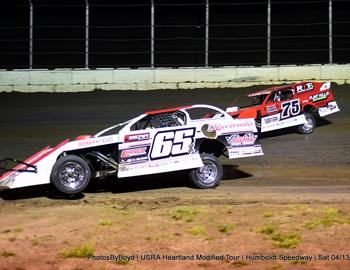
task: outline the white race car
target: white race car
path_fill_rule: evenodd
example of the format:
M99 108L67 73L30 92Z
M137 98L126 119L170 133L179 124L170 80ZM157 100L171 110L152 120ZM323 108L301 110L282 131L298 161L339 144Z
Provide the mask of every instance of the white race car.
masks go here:
M257 131L254 119L234 119L226 112L216 107L208 105L193 105L183 107L147 112L126 122L108 128L93 136L87 135L79 136L73 141L65 140L53 148L47 147L43 149L23 162L8 158L1 161L1 166L0 188L15 188L52 183L60 191L67 194L74 194L82 192L92 178L100 178L113 175L119 178L183 170L190 170L190 179L197 188L212 188L218 185L222 177L222 166L218 157L225 153L230 159L263 155L262 147L257 143ZM17 166L10 170L6 164L15 162Z

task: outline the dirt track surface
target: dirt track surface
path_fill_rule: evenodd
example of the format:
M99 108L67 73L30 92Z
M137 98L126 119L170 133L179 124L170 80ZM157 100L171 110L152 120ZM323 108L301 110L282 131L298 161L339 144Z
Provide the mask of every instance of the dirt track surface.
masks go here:
M266 134L261 140L265 156L231 161L224 160L224 179L218 188L211 190L196 190L188 187L186 176L181 173L149 176L113 181L94 182L84 194L71 198L58 196L49 191L47 186L22 189L0 193L0 269L215 269L299 269L349 269L350 258L320 260L319 255L350 255L350 102L350 86L333 86L333 91L341 109L340 113L329 116L326 121L319 122L319 126L313 134L306 136L296 134L291 130ZM145 111L189 104L208 103L223 107L236 97L261 86L242 89L221 89L137 91L96 92L73 94L40 94L0 93L0 157L12 156L22 159L48 145L54 145L68 137L72 138L81 134L93 134L107 126L129 119ZM93 247L95 255L119 254L129 255L154 254L192 255L201 254L227 254L244 256L238 259L210 260L142 260L94 261L83 258L65 258L64 253L82 245ZM295 258L287 261L277 260L248 260L244 257L249 254L262 255L277 254L298 255L302 254L314 256L310 263Z

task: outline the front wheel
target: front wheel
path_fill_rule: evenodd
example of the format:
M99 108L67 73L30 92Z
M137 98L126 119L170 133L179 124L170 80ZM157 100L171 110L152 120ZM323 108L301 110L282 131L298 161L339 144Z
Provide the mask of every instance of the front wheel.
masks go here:
M91 171L89 166L87 162L83 159L77 156L73 155L70 155L59 158L53 167L51 175L51 180L52 182L58 190L66 194L76 194L81 192L85 189L89 182L91 177Z
M304 115L306 119L306 123L298 127L298 132L302 134L311 134L314 130L316 126L315 118L312 114L308 113L305 113Z
M193 185L198 188L205 189L213 188L219 185L221 179L223 174L223 171L222 166L218 158L213 155L205 153L204 152L201 156L204 166L202 167L191 170L190 174L190 178Z

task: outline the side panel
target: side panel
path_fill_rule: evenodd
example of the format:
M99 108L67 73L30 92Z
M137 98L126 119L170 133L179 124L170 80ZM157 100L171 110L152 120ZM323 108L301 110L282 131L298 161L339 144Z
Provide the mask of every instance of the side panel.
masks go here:
M272 114L261 118L261 132L265 132L294 126L305 124L306 120L304 115L301 110L300 99L294 99L276 103L276 105L280 108L278 113ZM270 105L266 106L268 111L268 109Z
M248 146L240 147L228 148L229 158L231 159L238 158L251 157L256 156L260 156L264 155L261 145L257 144L257 145Z
M227 143L227 148L229 156L230 159L239 158L258 156L264 155L262 149L261 145L258 142L258 137L257 133L253 133L253 132L248 131L246 132L235 133L229 136L225 136L225 139Z
M201 167L203 164L199 154L198 153L194 153L186 156L174 157L169 158L150 161L146 162L142 162L130 165L131 164L120 164L119 166L118 177L123 178L121 177L126 177L143 175L152 174L182 170Z
M185 127L182 126L178 127L171 127L155 129L147 129L128 132L120 136L121 140L118 153L119 159L119 163L118 178L151 174L175 171L195 168L203 166L199 153L194 150L196 138L196 128L191 126Z
M267 116L261 118L261 132L266 132L284 128L300 125L305 124L306 120L304 114L287 118L288 119L280 119L280 114L276 114L276 115Z
M255 120L252 118L248 118L244 119L232 119L225 124L221 123L213 123L208 125L204 125L201 130L202 132L202 136L208 139L213 139L215 138L221 142L226 146L228 153L230 159L257 156L263 155L262 146L258 143L258 139L257 130L255 124Z

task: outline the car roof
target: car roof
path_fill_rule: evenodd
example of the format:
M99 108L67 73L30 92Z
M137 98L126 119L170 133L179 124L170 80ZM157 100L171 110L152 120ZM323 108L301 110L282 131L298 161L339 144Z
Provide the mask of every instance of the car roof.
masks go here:
M171 112L177 111L181 109L186 109L191 107L193 106L183 106L179 107L165 109L157 110L145 112L144 114L151 115L162 113Z
M250 93L246 96L251 97L263 95L269 94L274 90L270 89L266 89L264 90L260 90L256 92L255 92Z
M262 90L261 90L247 94L249 95L246 96L251 97L263 95L269 94L274 91L279 90L285 89L289 88L294 87L301 84L308 83L306 82L301 82L303 83L298 83L294 84L279 86L275 86Z

